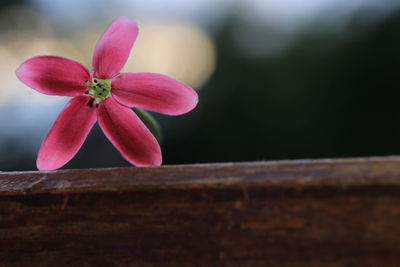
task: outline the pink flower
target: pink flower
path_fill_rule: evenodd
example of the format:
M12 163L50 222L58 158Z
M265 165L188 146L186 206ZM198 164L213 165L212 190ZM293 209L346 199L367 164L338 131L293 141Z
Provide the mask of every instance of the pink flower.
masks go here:
M93 73L79 63L66 58L54 56L38 56L25 61L19 68L16 73L19 79L27 85L43 94L69 96L73 97L59 115L42 144L38 154L37 163L38 170L53 170L61 167L73 158L80 148L92 127L97 120L106 136L127 161L136 166L145 166L160 165L162 161L160 146L155 138L138 117L130 108L135 107L170 115L179 115L190 111L196 106L198 99L196 92L191 88L169 77L160 74L150 73L119 73L127 60L138 33L138 28L136 24L125 18L118 18L108 28L97 43L93 58Z

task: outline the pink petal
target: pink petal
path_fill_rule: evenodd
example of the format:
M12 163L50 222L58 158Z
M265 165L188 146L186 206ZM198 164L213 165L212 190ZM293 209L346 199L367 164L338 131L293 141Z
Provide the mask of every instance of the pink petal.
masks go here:
M90 76L89 71L81 64L75 61L66 58L55 56L39 56L30 59L21 64L16 73L17 77L28 86L42 93L52 95L75 96L83 94L87 89L85 82Z
M43 142L40 149L37 160L37 166L39 170L53 170L61 167L74 157L82 145L92 127L96 121L96 108L88 106L86 105L92 97L86 96L79 96L72 99L64 108L54 123L47 136Z
M192 88L176 80L161 74L149 73L125 73L112 79L112 96L120 103L129 107L135 107L170 115L179 115L190 111L198 104L198 95Z
M100 79L108 79L117 75L125 64L129 56L132 47L138 34L138 26L134 23L126 18L118 18L111 24L101 37L96 46L93 59L94 76Z
M146 166L161 165L162 157L160 147L156 139L132 110L121 105L111 97L110 97L101 103L98 109L98 118L99 124L107 137L116 148L117 148L124 158L132 164L138 166Z

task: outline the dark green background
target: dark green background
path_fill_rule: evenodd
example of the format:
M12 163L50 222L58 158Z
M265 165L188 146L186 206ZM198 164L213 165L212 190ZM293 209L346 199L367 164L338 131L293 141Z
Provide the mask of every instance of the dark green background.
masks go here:
M199 90L200 100L198 108L187 115L175 117L156 115L161 125L168 125L168 131L164 132L163 154L165 164L180 164L206 162L249 161L287 159L349 157L400 154L400 77L400 12L395 10L380 19L370 20L371 10L361 11L353 15L342 29L336 30L321 26L318 19L298 32L294 41L280 52L250 56L239 48L233 34L234 27L239 23L234 11L225 18L212 34L217 53L216 69L208 82ZM94 130L78 154L65 168L129 166L106 139L96 125ZM2 166L2 170L21 169L35 169L35 155L28 155L26 159L18 162L10 162ZM258 29L252 41L256 43L258 38L268 38L268 30Z

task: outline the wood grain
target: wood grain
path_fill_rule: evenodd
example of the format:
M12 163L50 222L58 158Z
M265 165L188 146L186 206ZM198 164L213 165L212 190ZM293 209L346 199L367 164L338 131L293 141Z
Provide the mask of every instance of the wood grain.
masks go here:
M0 172L0 266L399 266L400 259L400 157L382 157L375 158L208 164L157 167L151 168L125 168L66 170L47 172Z

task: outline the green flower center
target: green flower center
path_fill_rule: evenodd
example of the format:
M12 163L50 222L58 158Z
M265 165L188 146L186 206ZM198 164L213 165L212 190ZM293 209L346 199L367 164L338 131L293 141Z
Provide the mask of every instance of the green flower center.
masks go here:
M89 89L86 93L92 97L97 103L101 103L103 101L111 95L111 80L113 79L106 79L104 80L93 77L91 81L86 81L86 85Z

